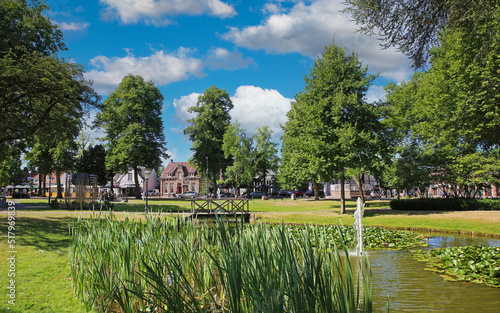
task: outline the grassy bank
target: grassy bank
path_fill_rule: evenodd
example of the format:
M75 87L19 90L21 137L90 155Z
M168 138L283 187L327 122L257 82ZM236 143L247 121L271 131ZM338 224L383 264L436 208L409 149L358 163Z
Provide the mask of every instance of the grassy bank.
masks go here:
M20 209L16 211L16 287L17 295L16 306L8 312L85 312L83 305L75 298L70 276L68 252L69 240L68 224L75 219L75 211L50 211L45 207L36 210ZM366 210L363 224L367 226L382 226L390 228L481 234L489 236L500 237L500 211L448 212L416 212L394 211L387 209L387 203L372 200ZM265 222L290 223L339 224L352 225L354 221L355 202L349 200L347 214L339 215L339 202L330 200L312 201L301 200L296 201L286 200L267 201L251 200L250 208L255 214L257 219ZM0 214L0 261L0 287L8 287L8 265L6 261L8 248L7 243L7 213L3 210ZM159 202L151 205L159 209L168 204L176 208L189 208L189 201L176 201ZM138 212L143 212L144 203L131 201L123 206L131 209L136 208ZM0 293L0 312L6 311L8 307L6 292ZM122 217L128 214L134 214L135 218L143 217L143 213L115 213ZM31 203L24 203L32 207L38 204L30 198ZM89 212L76 212L84 217L89 216Z

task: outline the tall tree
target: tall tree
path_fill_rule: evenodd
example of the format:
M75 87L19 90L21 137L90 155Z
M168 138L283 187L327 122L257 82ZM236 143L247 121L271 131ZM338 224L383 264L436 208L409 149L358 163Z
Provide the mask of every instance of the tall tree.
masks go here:
M480 29L485 21L494 19L493 13L496 9L497 0L479 0L473 1L451 0L345 0L347 7L346 11L350 13L360 27L359 32L370 35L374 34L381 38L383 47L387 48L391 46L396 47L413 60L413 65L417 68L425 67L430 55L428 51L440 41L439 34L447 28L455 30L461 29L471 36ZM479 57L491 48L488 37L481 45L481 53L475 55ZM495 34L490 32L489 36Z
M335 177L340 178L341 188L341 213L345 213L345 197L343 188L347 169L357 175L374 170L380 156L380 145L379 133L383 128L374 105L365 103L364 97L369 86L375 77L367 74L367 68L363 68L355 53L347 54L344 48L336 46L333 41L315 62L313 67L305 78L306 87L302 93L296 96L296 100L288 115L289 119L284 129L285 133L283 143L283 165L280 169L285 175L300 177L316 183L322 180L327 181Z
M11 154L4 158L0 160L0 186L9 185L12 183L16 184L21 182L24 177L24 173L21 168L22 164L21 155L21 149L17 148L11 150Z
M250 157L252 154L252 138L247 137L245 131L241 128L239 123L236 122L229 125L224 135L223 144L224 156L232 161L228 167L226 168L224 177L226 178L225 182L233 185L236 188L235 197L239 197L239 187L247 185L245 186L251 185L253 181L252 158Z
M66 127L57 119L61 111L65 111L70 106L82 112L87 106L96 106L100 100L91 87L91 82L85 80L83 76L83 66L57 58L57 52L65 49L61 31L42 12L49 7L36 1L11 0L1 2L0 9L0 78L0 113L2 120L0 127L0 144L4 146L18 140L24 139L32 135L46 132L51 127L50 123L58 123L62 129Z
M97 114L96 125L103 127L106 135L105 139L108 143L108 151L106 163L108 169L127 171L133 168L135 183L136 197L140 198L140 189L138 179L138 171L139 167L158 168L162 161L162 157L167 157L165 140L161 115L163 97L159 89L155 87L153 82L145 82L141 76L127 75L122 81L115 91L105 100L102 106L102 111Z
M265 184L265 180L267 175L269 171L277 172L279 160L277 155L278 151L277 146L279 145L271 140L272 132L267 125L263 127L258 129L256 134L253 137L255 143L254 156L254 171L259 180L261 184Z
M75 171L79 173L84 173L93 174L98 176L98 184L102 186L106 185L107 181L110 177L111 174L107 171L106 166L106 151L103 145L97 145L91 146L84 150L82 152L81 156L76 159L75 166Z
M223 145L223 141L224 135L230 123L231 118L229 113L233 105L227 92L214 86L210 86L203 94L199 96L196 106L190 107L188 111L197 115L188 121L190 125L184 130L184 134L188 135L192 143L193 156L191 160L196 166L200 172L205 173L208 167L209 176L215 186L220 174L224 172L227 166L228 161L224 154Z

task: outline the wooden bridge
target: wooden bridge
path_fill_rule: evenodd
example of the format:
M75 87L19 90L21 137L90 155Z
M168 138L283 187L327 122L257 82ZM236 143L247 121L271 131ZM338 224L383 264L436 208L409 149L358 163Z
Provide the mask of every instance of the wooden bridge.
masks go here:
M204 219L215 218L217 215L223 217L233 218L237 221L242 220L247 223L251 222L250 221L249 200L203 200L205 201L191 200L191 214L185 218L188 219Z

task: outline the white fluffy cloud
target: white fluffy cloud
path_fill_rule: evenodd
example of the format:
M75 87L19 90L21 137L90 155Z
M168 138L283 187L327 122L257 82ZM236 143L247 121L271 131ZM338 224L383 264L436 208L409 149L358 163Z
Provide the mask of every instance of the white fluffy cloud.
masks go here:
M209 50L206 57L200 58L194 56L196 50L182 47L173 52L157 51L148 56L142 57L136 57L127 49L127 56L110 58L105 56L99 56L95 57L90 61L93 68L85 74L87 79L94 81L94 89L100 94L107 94L114 90L125 76L129 74L140 75L147 81L152 81L159 86L188 79L191 77L200 77L204 76L203 69L208 68L214 70L220 69L231 70L245 68L254 63L253 59L243 57L242 53L236 50L230 51L223 48L213 48Z
M147 81L153 81L158 85L164 85L173 82L187 79L192 76L201 77L204 65L202 60L192 56L192 50L184 48L180 48L172 53L166 53L162 51L158 51L147 57L136 57L130 54L122 58L117 57L111 58L104 56L97 56L90 61L94 68L86 73L86 78L94 81L94 89L101 94L106 94L114 90L125 76L129 74L140 75Z
M287 119L286 114L290 109L292 99L287 98L280 94L277 90L271 89L264 89L254 86L239 86L231 99L233 103L234 107L231 113L233 120L237 120L247 132L250 135L255 134L260 127L267 126L274 132L273 137L276 141L282 134L280 124L285 124Z
M72 31L78 31L83 30L89 27L91 25L88 23L69 23L63 22L59 24L61 30Z
M189 15L202 15L206 14L223 18L233 17L236 13L233 7L226 3L219 0L127 0L99 0L104 7L101 15L106 19L118 19L127 24L141 21L158 26L162 26L172 23L166 16Z
M208 68L213 69L220 69L231 70L248 67L250 64L254 64L253 58L244 58L242 53L236 50L230 51L224 48L217 47L209 50L206 60L206 64Z
M407 58L394 49L382 50L376 38L361 36L355 32L356 26L349 15L341 12L343 8L342 0L315 0L308 4L300 1L287 11L276 5L267 5L264 11L269 13L260 25L241 28L232 27L223 37L241 47L257 50L261 49L271 53L288 53L295 52L312 57L316 57L323 51L325 46L331 43L334 36L337 44L341 44L349 50L356 51L364 65L368 65L371 72L380 72L381 76L398 81L406 79L411 72Z
M174 99L173 103L176 114L177 121L181 122L182 124L187 125L187 123L188 119L192 118L196 115L193 114L188 112L189 107L195 106L198 100L198 97L202 94L196 93L192 93L186 96L183 96L179 99Z
M246 131L248 135L254 135L259 127L268 126L273 132L273 139L277 141L282 134L280 124L286 123L286 114L290 109L292 100L283 96L277 91L273 89L265 89L254 86L241 86L236 89L235 93L231 98L234 108L230 112L233 121L237 120ZM174 105L177 119L186 125L189 118L193 117L192 113L186 112L188 108L195 105L200 94L196 93L191 94L174 100Z
M386 99L386 93L383 86L372 85L368 90L366 97L367 102L375 102L380 100L385 101Z

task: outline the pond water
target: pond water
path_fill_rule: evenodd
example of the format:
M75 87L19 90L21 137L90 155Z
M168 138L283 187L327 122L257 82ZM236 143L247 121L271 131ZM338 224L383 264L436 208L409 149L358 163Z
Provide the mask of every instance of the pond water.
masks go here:
M427 264L413 259L413 253L408 251L386 250L371 250L366 252L370 261L372 272L374 312L387 312L387 301L389 301L390 312L496 312L500 312L500 288L495 288L473 283L446 281L436 273L425 269ZM500 240L485 238L460 236L430 235L428 249L445 247L475 245L492 246L500 246Z

